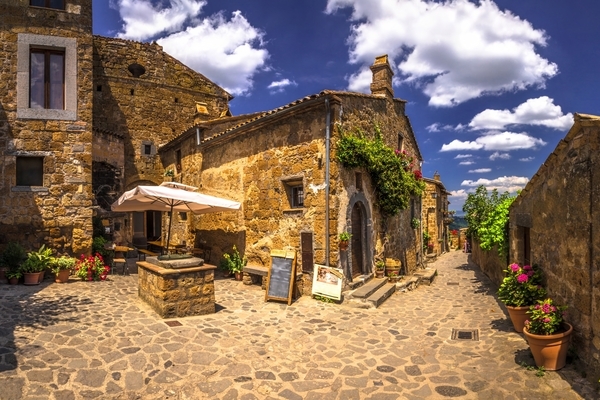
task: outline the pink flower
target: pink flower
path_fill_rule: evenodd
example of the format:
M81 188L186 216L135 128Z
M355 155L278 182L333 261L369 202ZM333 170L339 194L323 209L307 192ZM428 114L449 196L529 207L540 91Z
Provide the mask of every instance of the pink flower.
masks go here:
M543 319L544 324L545 323L549 323L551 321L550 318L547 317Z
M517 281L520 283L524 283L527 282L529 278L527 274L521 274L517 277Z
M510 269L514 272L517 272L520 268L518 264L514 263L510 265Z
M530 265L526 265L522 268L526 271L530 271L534 269L530 266Z

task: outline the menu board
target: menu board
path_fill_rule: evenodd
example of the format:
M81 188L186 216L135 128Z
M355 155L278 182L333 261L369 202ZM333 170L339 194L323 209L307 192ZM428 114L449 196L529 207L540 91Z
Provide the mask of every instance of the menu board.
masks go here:
M268 272L267 287L265 295L265 301L272 300L286 301L291 305L294 281L295 281L296 251L273 250L271 253L271 265Z

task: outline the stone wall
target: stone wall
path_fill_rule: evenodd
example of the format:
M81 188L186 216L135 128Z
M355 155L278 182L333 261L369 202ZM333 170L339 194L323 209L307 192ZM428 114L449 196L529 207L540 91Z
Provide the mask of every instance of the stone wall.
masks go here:
M500 256L495 245L490 251L482 250L477 239L471 239L471 260L480 267L480 268L496 286L499 286L504 277L503 269L504 271L509 264L506 256Z
M92 231L92 189L91 185L92 151L92 21L90 0L66 0L66 10L55 10L29 6L29 0L0 3L0 57L3 61L0 67L0 80L3 84L0 90L0 157L2 161L0 172L0 244L15 240L30 250L44 244L59 251L76 255L90 251ZM54 46L65 48L66 70L65 110L30 109L28 100L29 46ZM16 186L16 161L18 156L32 156L43 157L43 186ZM21 72L22 82L17 80L17 71ZM19 113L28 117L18 117Z
M167 269L158 267L146 262L138 262L138 294L148 304L163 318L172 318L215 313L214 271L216 267L207 265L196 267L176 269Z
M425 243L427 246L427 256L437 256L449 250L448 243L448 228L444 218L448 210L448 194L440 180L440 175L436 172L433 179L424 178L426 186L422 199L422 229L430 235L429 243Z
M123 137L125 168L124 185L126 189L132 188L140 182L153 182L157 184L163 181L165 168L157 154L158 148L178 136L196 121L213 119L228 111L228 102L232 97L222 89L201 75L190 69L164 52L157 43L142 43L118 39L93 36L94 65L94 127L98 129L113 132Z
M530 262L536 264L542 269L549 295L559 304L568 305L567 321L574 325L575 334L574 350L584 363L588 376L598 379L600 375L600 240L595 228L600 226L600 211L596 205L600 192L600 117L576 114L574 125L515 200L510 209L510 260L522 263L525 258L526 236L529 232Z

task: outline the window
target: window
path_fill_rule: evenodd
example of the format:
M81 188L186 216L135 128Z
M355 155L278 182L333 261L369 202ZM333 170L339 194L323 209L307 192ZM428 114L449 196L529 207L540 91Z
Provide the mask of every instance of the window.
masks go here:
M291 206L294 208L299 208L304 206L304 201L303 186L301 185L299 186L295 186L291 187L291 195L292 193L291 200Z
M30 5L33 6L49 8L58 9L64 10L64 0L30 0Z
M176 150L176 173L178 173L178 174L182 172L182 168L181 164L182 160L182 156L181 149L177 149L179 150Z
M362 177L362 173L358 172L356 172L355 175L355 183L356 189L357 191L361 191L363 190Z
M60 51L40 49L32 49L30 55L30 69L29 108L59 109L64 110L64 65L65 58L64 51Z
M43 186L43 157L16 157L16 186Z
M398 145L397 149L400 151L404 150L403 149L404 138L402 134L400 132L398 135Z
M140 151L140 152L142 156L152 156L156 154L156 148L152 142L151 141L143 140L141 144Z
M77 120L77 40L73 38L19 33L17 40L17 119Z

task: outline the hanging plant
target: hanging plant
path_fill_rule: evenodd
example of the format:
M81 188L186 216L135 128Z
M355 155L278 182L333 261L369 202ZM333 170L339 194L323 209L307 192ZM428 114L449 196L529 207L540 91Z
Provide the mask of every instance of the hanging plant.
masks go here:
M411 196L421 196L425 186L422 180L421 170L416 169L414 158L405 151L394 150L383 142L381 131L379 127L375 125L373 139L369 138L362 131L357 130L356 134L341 132L341 137L337 143L336 158L345 168L365 168L370 176L376 191L378 204L382 214L389 216L397 215L401 211L409 207Z

